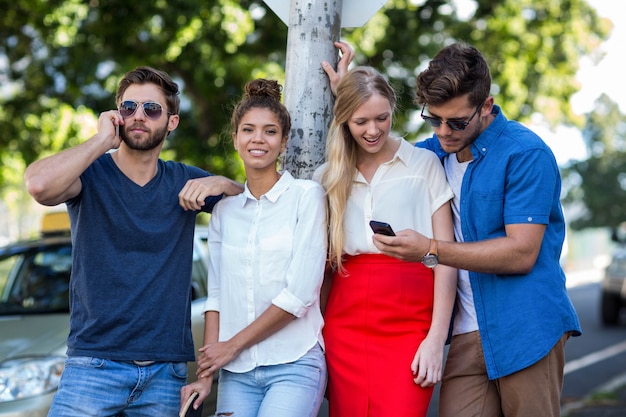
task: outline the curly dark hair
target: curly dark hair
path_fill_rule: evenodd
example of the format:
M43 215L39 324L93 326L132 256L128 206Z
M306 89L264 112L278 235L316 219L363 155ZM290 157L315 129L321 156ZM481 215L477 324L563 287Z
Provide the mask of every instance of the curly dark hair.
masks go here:
M282 87L276 80L256 79L246 83L244 96L238 104L234 108L231 119L231 126L234 132L236 132L241 120L248 111L253 108L266 108L276 114L281 125L283 137L287 135L291 128L291 118L289 113L285 106L281 103L281 97Z

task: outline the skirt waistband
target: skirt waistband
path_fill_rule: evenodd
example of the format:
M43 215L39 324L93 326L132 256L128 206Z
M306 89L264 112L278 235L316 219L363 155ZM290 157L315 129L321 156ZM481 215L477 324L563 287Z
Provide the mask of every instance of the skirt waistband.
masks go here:
M344 255L343 261L345 264L350 263L372 263L395 264L413 264L413 262L404 261L384 254L360 254L358 255Z

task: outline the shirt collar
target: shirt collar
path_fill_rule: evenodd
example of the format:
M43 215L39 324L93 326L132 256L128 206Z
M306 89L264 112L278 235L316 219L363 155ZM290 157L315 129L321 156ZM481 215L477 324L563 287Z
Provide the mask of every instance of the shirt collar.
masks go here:
M490 124L474 141L470 146L471 151L474 159L481 155L484 155L487 151L500 136L501 132L505 129L508 121L502 112L500 107L494 103L491 114L495 115L494 119ZM431 148L438 156L441 160L448 155L441 147L438 139L435 134L431 139L433 140Z
M414 150L414 146L405 140L401 139L393 139L400 141L400 145L394 157L391 161L398 159L407 166L408 166L411 160Z
M496 116L494 119L489 125L476 139L471 146L473 156L476 158L479 154L484 155L493 144L499 138L507 123L507 119L503 114L500 107L494 103L491 114Z
M406 166L408 166L408 163L411 159L411 152L413 152L413 147L410 143L403 139L388 137L387 140L396 142L399 141L400 145L393 157L390 160L380 164L379 168L384 165L391 165L395 164L397 159ZM355 168L354 181L358 182L367 183L367 182L359 170Z
M260 197L266 199L273 203L275 203L278 199L290 186L295 179L288 171L283 171L278 181L268 192ZM257 201L256 197L249 190L247 181L245 182L244 192L240 195L242 195L242 207L250 200Z

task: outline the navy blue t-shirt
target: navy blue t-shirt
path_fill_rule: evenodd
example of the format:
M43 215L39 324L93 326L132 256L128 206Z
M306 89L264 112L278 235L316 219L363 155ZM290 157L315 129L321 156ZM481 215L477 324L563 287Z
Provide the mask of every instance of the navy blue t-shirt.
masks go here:
M195 360L190 317L190 286L196 211L186 211L179 205L178 194L188 180L209 175L206 171L177 162L158 160L158 174L147 185L139 186L124 175L115 164L109 153L98 158L81 176L82 190L80 194L67 202L71 225L73 252L70 300L70 330L67 353L71 356L90 356L116 360L191 361ZM210 211L221 196L207 198L203 211Z

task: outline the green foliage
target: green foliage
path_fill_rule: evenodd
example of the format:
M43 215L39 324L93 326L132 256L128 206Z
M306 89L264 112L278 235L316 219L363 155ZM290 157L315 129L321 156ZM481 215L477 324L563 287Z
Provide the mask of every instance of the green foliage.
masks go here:
M582 203L581 212L571 223L571 227L576 230L591 227L607 227L616 228L626 221L626 215L624 211L626 204L626 116L621 113L616 103L607 96L603 95L597 100L595 108L592 112L586 115L587 119L583 135L590 156L587 160L573 163L563 170L563 174L566 194L565 201L572 204Z
M10 11L2 17L0 56L5 55L8 61L6 69L2 67L8 86L1 97L3 108L0 119L3 134L0 138L0 146L21 156L26 165L48 152L71 146L90 137L95 131L93 122L86 123L91 129L80 129L87 119L81 110L69 115L60 108L90 109L94 120L100 112L113 108L117 82L124 72L139 65L149 65L167 70L182 87L183 101L180 127L168 138L164 155L200 166L211 171L242 179L242 169L231 145L228 129L231 106L238 98L244 84L255 72L284 78L282 71L277 71L276 61L283 63L287 29L258 2L226 0L208 1L189 0L142 2L69 0L47 2L27 0L2 8Z
M413 125L410 119L415 117L413 101L414 77L426 66L429 59L444 45L458 41L472 44L481 50L490 63L493 81L492 93L508 118L528 122L533 112L542 113L551 125L566 124L580 125L581 121L572 112L569 99L580 87L575 80L579 58L592 53L608 35L611 25L609 21L600 19L584 0L508 0L502 1L476 0L474 13L469 14L457 8L457 4L467 5L471 2L393 0L386 3L384 14L385 19L371 20L362 28L355 29L345 35L350 42L359 45L359 63L385 69L400 96L399 105L406 110L396 117L396 129L401 130L409 140L415 139L426 127Z
M3 163L0 188L21 185L19 177L11 174L38 158L88 139L95 131L97 114L114 107L114 95L120 75L138 65L148 65L167 70L182 86L181 125L167 140L163 156L199 166L243 181L243 171L231 143L229 122L232 106L240 97L243 85L250 79L263 76L284 80L287 28L261 0L160 0L141 2L114 0L24 0L18 1L0 0L0 139L0 159ZM356 47L358 63L371 65L385 72L399 94L399 109L394 127L410 140L416 139L423 128L412 102L415 76L440 47L454 41L467 41L483 51L492 65L495 97L509 118L526 121L534 111L543 113L553 125L561 123L581 123L571 111L569 99L578 88L574 78L580 57L591 53L608 34L611 25L600 19L584 0L483 0L456 2L437 0L388 0L384 7L363 27L343 31L342 36ZM475 6L468 14L457 8L457 4Z

